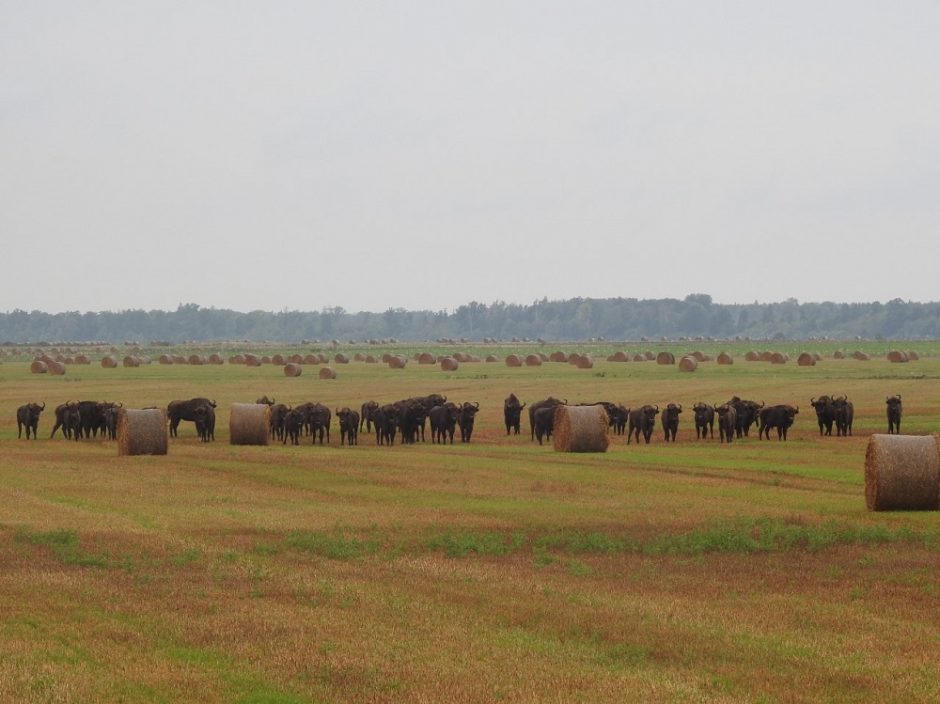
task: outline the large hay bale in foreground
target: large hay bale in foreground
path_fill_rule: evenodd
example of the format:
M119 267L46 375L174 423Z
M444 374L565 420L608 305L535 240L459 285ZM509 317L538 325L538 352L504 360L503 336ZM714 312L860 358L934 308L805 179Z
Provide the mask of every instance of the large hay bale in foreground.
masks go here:
M542 360L540 356L536 354L528 354L525 359L525 366L542 366Z
M302 373L302 366L294 363L289 363L284 366L283 371L285 376L290 377L299 377Z
M555 450L561 452L606 452L609 445L608 428L608 416L603 406L572 406L560 405L555 408L553 433Z
M48 372L48 367L47 363L40 360L35 360L30 364L30 369L31 373L37 374L46 373Z
M890 510L937 510L940 506L940 450L935 436L914 436L875 434L870 437L865 459L865 495L868 509L873 511Z
M693 356L685 356L681 358L679 365L679 370L682 372L693 372L697 370L698 360Z
M441 367L442 371L454 371L458 370L459 366L459 362L455 358L451 357L443 357L440 362Z
M666 351L664 351L657 354L656 359L656 363L660 365L671 365L676 363L675 357L673 353Z
M815 366L817 360L813 354L808 352L802 352L799 356L797 360L798 366Z
M66 367L64 363L56 361L54 361L47 364L48 370L49 375L64 375L66 372Z
M717 360L717 364L722 365L733 365L733 359L731 355L725 352L723 352L718 355Z
M328 366L320 368L318 375L320 379L336 379L336 374L335 370Z
M165 409L135 409L119 408L117 417L116 436L119 456L148 455L166 455L168 451L168 435L167 418Z
M407 362L407 358L401 355L391 355L387 363L389 368L396 369L405 369Z
M549 356L543 352L538 352L537 354L543 363L549 361Z
M889 362L896 363L906 363L910 360L906 352L899 350L892 350L887 353L887 358Z
M522 367L522 360L517 354L511 354L506 357L505 363L507 367Z
M234 403L231 408L229 425L230 435L230 445L269 445L269 427L270 405L264 404Z
M118 363L114 357L109 355L102 358L101 363L101 368L118 368Z

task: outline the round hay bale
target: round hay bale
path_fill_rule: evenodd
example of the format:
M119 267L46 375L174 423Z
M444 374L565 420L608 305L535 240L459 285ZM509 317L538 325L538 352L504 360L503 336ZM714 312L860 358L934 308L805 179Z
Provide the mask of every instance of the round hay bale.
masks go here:
M40 373L48 373L48 367L47 363L40 360L34 360L30 366L30 371L35 374Z
M390 357L387 363L389 368L396 369L404 369L408 361L406 357L399 355L390 356Z
M840 350L836 350L833 354L833 358L836 359L843 359L845 358L845 354L844 352Z
M618 362L629 362L629 357L626 352L621 350L616 352L610 356L609 361Z
M481 363L482 361L481 357L474 355L470 354L472 355L468 355L468 357L466 361L468 363Z
M484 359L488 363L497 363L500 361L498 356L491 354Z
M296 364L304 364L304 356L299 354L294 354L289 357L288 362Z
M906 353L910 361L917 361L919 360L919 356L917 352L912 350L907 350Z
M165 409L129 409L121 407L118 411L116 422L116 437L119 456L152 455L166 455L168 451L168 433L167 418Z
M245 366L254 367L260 367L262 362L259 356L252 354L245 354Z
M511 354L506 357L505 362L506 366L511 367L521 367L523 363L521 358L515 354Z
M702 351L696 350L687 355L692 357L698 362L702 362L706 361L706 355Z
M647 358L642 354L638 353L633 356L633 361L636 362L641 362L648 361Z
M656 359L656 363L660 365L671 365L676 363L675 357L673 353L666 351L664 351L657 354Z
M542 366L542 359L536 354L530 354L525 357L524 362L526 366Z
M555 351L549 355L549 361L554 362L567 362L567 354L561 351Z
M593 358L589 354L580 355L575 367L579 369L589 369L593 368L594 364Z
M434 364L438 362L437 356L428 352L423 352L418 355L417 361L421 364Z
M197 354L192 354L187 358L187 362L189 365L200 366L205 364L206 360L204 356Z
M161 354L158 359L158 363L162 365L173 365L173 358L169 355L165 354Z
M372 355L367 355L365 358L365 363L370 364L374 364L378 361L376 357Z
M870 357L867 353L860 351L855 351L852 355L853 359L860 361L869 361Z
M54 357L53 361L60 363L64 363L65 361L65 356L62 354L58 354Z
M181 355L174 355L173 360L174 364L186 364L188 363L187 358Z
M539 352L537 353L540 359L543 363L549 361L549 356L543 352Z
M910 360L906 352L899 350L892 350L887 353L887 358L889 362L896 363L906 363Z
M461 352L455 352L452 356L458 363L462 362L466 362L468 357L465 353Z
M294 363L287 363L283 368L284 375L288 377L296 377L301 376L302 372L302 366Z
M773 357L774 353L766 350L760 353L760 361L767 362L772 362Z
M799 366L815 366L817 360L814 355L808 352L802 352L798 357L797 362Z
M66 368L64 364L60 362L54 361L47 364L48 370L49 375L64 375L66 372Z
M212 353L208 358L208 364L221 365L225 362L221 355L217 353Z
M698 360L693 356L685 356L681 358L679 365L679 370L682 372L693 372L697 370L698 364Z
M609 445L608 428L608 416L603 406L574 406L558 405L554 412L553 430L554 450L561 452L606 452Z
M354 355L353 360L357 362L364 362L365 360L365 354L361 352L359 352Z
M647 351L643 353L646 360L649 361L653 361L656 359L656 355L651 351Z
M269 445L269 427L270 405L263 404L234 403L231 408L229 425L230 435L230 445Z
M778 352L771 353L769 361L773 364L785 364L788 360L788 356L782 353Z
M265 364L271 364L272 360L270 356L266 355L262 355L260 359L262 365Z
M62 363L68 365L74 364L74 358L70 356L66 356L63 361Z
M334 362L338 364L348 364L350 361L348 357L345 354L339 353L334 356Z
M75 357L75 364L86 365L90 364L90 358L83 354L80 354Z
M327 364L329 363L329 359L327 355L326 354L321 352L317 355L318 361L318 363L323 364Z
M286 362L284 356L280 354L275 354L271 356L271 362L269 363L280 366L284 366Z
M568 356L567 361L568 363L575 366L578 365L581 359L581 355L578 353L572 353Z
M245 356L242 354L236 354L229 358L229 363L236 365L245 365Z
M452 357L442 357L440 364L442 371L454 371L458 370L459 366L459 361Z
M108 355L102 358L101 363L101 368L117 368L118 364L116 360L113 356Z
M722 365L733 365L733 359L731 355L725 352L723 352L718 355L717 360L717 364Z
M336 379L336 374L335 370L328 366L326 367L321 367L319 371L318 375L320 379Z
M760 355L756 351L750 350L745 355L745 360L751 362L760 361Z
M306 354L303 359L303 363L309 365L316 365L320 363L319 355L315 354Z
M384 363L388 363L391 359L393 355L390 355L392 354L386 352L381 355L381 361Z
M913 436L873 434L870 438L866 453L865 468L865 494L868 511L894 510L937 510L940 506L940 450L935 436Z

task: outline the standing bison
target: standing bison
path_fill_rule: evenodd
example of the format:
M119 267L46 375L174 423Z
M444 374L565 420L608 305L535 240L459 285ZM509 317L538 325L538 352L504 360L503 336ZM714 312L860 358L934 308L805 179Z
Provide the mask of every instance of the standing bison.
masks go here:
M567 399L561 400L550 396L546 399L537 402L530 405L528 410L531 434L531 439L536 439L536 412L544 408L549 408L553 413L556 406L567 404Z
M655 418L660 412L658 405L654 406L649 404L630 410L628 420L627 445L631 444L631 439L634 435L638 444L641 432L647 445L649 444L655 425Z
M793 423L795 419L795 415L799 413L799 408L784 404L762 408L759 414L759 439L770 439L769 435L770 429L776 428L777 432L778 440L785 441L787 438L787 432L789 428Z
M30 432L34 440L37 438L38 423L41 414L44 410L45 404L30 403L19 407L17 413L18 439L22 437L22 430L25 425L26 432L26 439L30 439Z
M854 416L854 404L846 399L848 398L844 395L839 397L833 397L832 404L834 421L837 431L837 436L847 436L852 435L852 427Z
M339 423L341 442L341 447L347 439L349 445L358 445L358 432L360 421L358 413L345 406L344 408L336 410L336 415L338 419Z
M715 407L698 401L693 407L697 439L705 439L709 433L712 439L714 436Z
M814 408L816 413L820 436L831 436L834 419L834 412L832 398L826 394L818 398L811 398L811 404Z
M718 416L719 434L721 443L732 443L736 432L737 424L737 412L735 406L730 403L726 403L715 407L714 411Z
M217 404L207 398L197 397L187 401L183 400L176 400L169 403L167 409L167 415L169 423L169 431L171 437L176 437L179 424L183 420L195 422L200 413L199 409L204 406L209 406L215 409Z
M504 420L506 428L506 434L509 435L512 433L516 435L520 434L521 413L526 404L520 402L513 392L504 400Z
M664 432L666 442L675 442L678 428L679 416L683 410L681 404L669 403L662 412L661 421Z
M460 409L457 420L461 433L461 441L465 443L469 443L472 435L476 415L479 410L479 402L470 403L466 401Z
M888 434L899 434L902 414L902 409L901 394L886 398L888 429Z

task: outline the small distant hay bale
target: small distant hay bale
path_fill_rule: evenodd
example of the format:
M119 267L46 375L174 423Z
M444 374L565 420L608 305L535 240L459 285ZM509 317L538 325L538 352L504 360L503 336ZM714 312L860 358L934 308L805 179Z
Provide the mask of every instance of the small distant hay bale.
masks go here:
M174 364L187 364L188 362L187 358L185 356L179 355L175 355L174 354L173 359Z
M164 409L129 409L121 407L118 411L116 422L116 437L119 456L154 455L166 455L168 451L168 432L166 412Z
M336 371L330 367L321 367L319 371L318 375L320 379L336 379Z
M302 372L302 366L298 364L292 363L287 363L283 368L284 375L288 377L296 377L301 376Z
M765 351L760 352L760 356L759 354L760 361L767 362L772 362L773 356L773 352L765 350Z
M230 445L269 445L269 427L270 405L263 404L234 403L231 408L229 425L230 435Z
M906 353L910 361L918 361L919 359L919 354L915 351L911 350L907 350Z
M549 361L554 362L567 362L567 354L561 351L555 351L549 355Z
M536 354L530 354L525 357L524 362L526 366L542 366L542 359Z
M220 365L224 363L224 360L221 355L217 353L212 353L208 358L208 364Z
M324 353L320 353L317 355L318 361L321 364L328 364L329 360L328 356Z
M482 360L480 356L471 354L467 356L466 362L469 363L480 363L483 361Z
M788 360L788 356L782 353L778 352L773 352L770 356L769 361L773 364L785 364Z
M459 366L459 361L452 357L443 357L440 362L441 370L450 372L458 370Z
M491 354L484 359L488 363L497 363L500 361L498 356Z
M465 362L467 359L467 355L464 353L459 351L454 353L450 356L459 363L460 362Z
M48 373L48 367L47 363L40 360L35 360L30 364L30 369L31 373L37 374Z
M753 350L749 350L745 355L745 360L751 362L760 361L760 354Z
M896 363L906 363L910 360L906 352L899 350L892 350L887 353L887 358L889 362Z
M555 452L606 452L609 446L608 427L608 416L603 406L572 406L560 405L555 408L553 434Z
M363 352L359 352L354 355L353 360L357 362L364 362L366 356Z
M75 357L75 364L86 365L90 364L90 358L83 354L80 354Z
M319 355L315 354L308 354L303 357L302 364L312 365L316 365L320 363Z
M117 360L112 356L109 355L102 358L101 363L101 368L117 368L118 366Z
M840 350L836 350L833 354L833 358L836 359L843 359L845 358L845 354L844 352Z
M281 354L275 354L271 356L271 363L275 365L282 366L286 363L285 357Z
M53 361L61 363L65 363L65 356L62 354L58 354L54 357Z
M723 352L718 355L717 360L717 364L722 365L733 365L733 359L731 355L725 352Z
M304 356L299 354L294 354L290 356L288 362L296 364L304 364Z
M394 355L389 358L387 363L389 368L396 369L404 369L406 366L408 361L406 357L399 355Z
M698 362L702 362L706 361L706 356L701 350L696 350L687 355L693 357Z
M64 363L54 361L47 364L48 370L49 375L64 375L66 372L66 367Z
M270 356L266 355L262 355L260 358L261 364L271 364L272 360Z
M799 366L815 366L817 360L814 355L808 352L802 352L798 357L797 362Z
M506 367L521 367L523 363L521 358L515 354L511 354L506 357L505 361Z
M337 364L348 364L350 361L348 357L345 354L339 353L334 356L334 362Z
M170 355L166 354L161 354L158 359L158 363L162 365L173 365L173 359Z
M589 354L584 354L579 356L576 366L579 369L589 369L593 368L594 364L594 360Z
M575 366L579 364L581 357L580 353L572 353L567 357L567 362L572 365Z
M381 355L381 361L384 363L388 363L391 359L393 355L390 355L392 354L386 352Z
M852 355L853 359L860 361L869 361L870 357L867 353L860 351L855 351Z
M823 357L821 353L817 352L813 352L812 354L815 360L818 362L823 360Z
M254 354L245 354L245 366L254 367L260 367L262 363L260 357Z
M629 362L629 357L626 352L621 350L616 352L609 357L607 361L618 362Z
M66 356L63 361L62 363L68 365L74 364L74 358L70 356Z
M374 364L378 362L377 358L375 356L371 355L367 355L365 358L365 363L370 364Z
M658 353L656 357L656 363L660 365L672 365L676 363L676 359L673 353L667 351L663 351Z
M189 365L200 366L206 364L206 359L204 356L197 354L191 354L187 360Z
M633 361L636 362L641 362L648 361L647 358L642 354L638 353L633 356Z
M653 361L656 359L656 355L651 351L647 351L643 353L646 360L649 361Z
M693 356L685 356L681 358L679 365L679 370L682 372L693 372L697 370L698 364L698 360Z
M537 353L540 359L543 363L549 361L549 356L543 352L539 352Z
M245 365L245 356L242 354L235 354L229 358L229 362L234 365Z
M916 436L873 434L870 438L866 453L865 468L865 492L867 508L871 511L896 510L937 510L940 506L940 453L936 436Z
M135 368L140 366L140 361L138 357L132 355L128 355L123 358L122 363L123 367L128 368Z

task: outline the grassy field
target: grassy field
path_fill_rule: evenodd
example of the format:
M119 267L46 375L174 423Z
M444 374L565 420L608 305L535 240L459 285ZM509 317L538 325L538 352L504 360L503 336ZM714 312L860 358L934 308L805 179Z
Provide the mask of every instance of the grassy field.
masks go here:
M453 374L411 362L403 371L359 363L337 366L337 380L318 380L313 366L291 380L277 367L149 366L133 369L72 366L62 378L28 374L27 362L4 360L0 375L0 701L255 702L625 702L934 702L940 699L940 518L937 513L868 513L864 501L864 454L870 433L885 431L885 396L903 394L905 434L937 432L940 406L940 352L936 343L904 344L930 356L905 365L883 361L889 343L858 345L874 354L871 362L826 359L815 366L703 363L693 375L650 363L598 363L588 371L560 363L512 370L501 364L464 364ZM335 408L434 392L482 404L472 444L380 447L364 434L358 447L339 447L335 420L332 446L235 447L228 445L228 407L266 394L288 404L316 400ZM658 427L651 445L629 446L618 436L606 454L566 455L530 442L527 421L520 436L505 436L501 402L511 391L528 403L552 394L574 402L683 403L678 444L666 445ZM119 457L112 442L49 440L53 406L70 399L116 400L138 408L203 394L218 401L217 443L201 444L187 422L165 457ZM695 441L690 408L695 401L722 402L732 395L801 407L789 443ZM819 438L810 396L845 393L856 403L855 436ZM47 403L38 441L16 440L15 408L28 400ZM793 358L800 346L780 344Z

